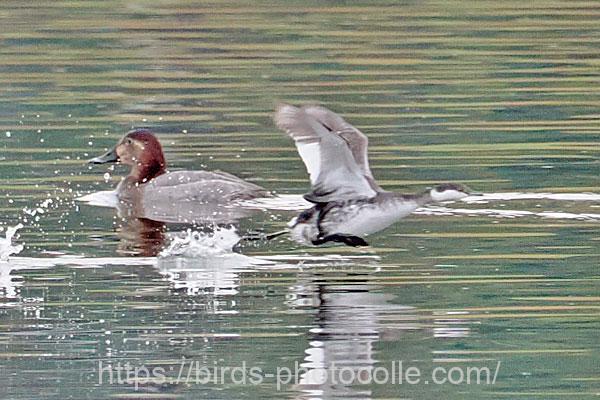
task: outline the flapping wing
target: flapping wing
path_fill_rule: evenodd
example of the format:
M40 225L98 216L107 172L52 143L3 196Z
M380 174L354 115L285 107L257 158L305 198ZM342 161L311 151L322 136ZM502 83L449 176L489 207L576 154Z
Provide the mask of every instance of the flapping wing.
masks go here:
M277 126L293 138L299 153L309 173L312 186L311 192L304 197L314 203L361 198L369 198L375 196L376 192L356 160L348 142L341 134L332 134L328 122L319 120L304 108L300 108L286 104L281 104L277 109L274 120Z
M306 106L302 108L306 113L314 118L331 132L339 136L345 140L355 160L362 172L367 178L372 188L376 191L383 191L376 183L369 167L368 154L368 138L358 129L344 120L341 116L322 106Z

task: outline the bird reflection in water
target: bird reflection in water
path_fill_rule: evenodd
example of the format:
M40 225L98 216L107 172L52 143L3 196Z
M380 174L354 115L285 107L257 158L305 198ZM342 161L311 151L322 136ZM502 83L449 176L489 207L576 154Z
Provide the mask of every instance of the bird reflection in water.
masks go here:
M413 306L399 304L393 301L398 298L386 292L383 286L379 286L371 274L342 271L333 275L306 270L300 274L296 285L290 289L288 305L294 309L314 310L313 326L308 333L309 344L299 368L300 373L294 386L298 399L338 399L355 398L368 399L373 398L373 388L374 368L385 367L391 374L389 354L382 354L381 349L386 347L386 343L401 343L403 339L412 344L402 348L400 354L409 359L419 358L421 347L410 340L416 332L418 337L465 337L469 335L468 325L463 321L431 315L429 319L423 319L423 313Z
M343 277L306 276L298 281L291 294L290 307L315 308L314 327L309 330L309 346L305 351L304 361L300 365L302 372L294 388L299 392L298 399L363 398L368 399L373 396L368 385L360 385L358 381L365 381L368 377L362 375L369 374L378 362L374 348L378 342L399 336L402 331L419 329L414 307L390 303L394 296L385 293L377 286L371 283L368 275L363 279L358 279L354 273L346 284ZM346 374L351 370L358 380L350 384L341 384L339 377L340 369L344 369ZM392 326L383 322L391 316L398 322Z
M122 255L130 256L134 255L147 257L156 256L164 248L166 240L166 225L165 223L144 218L124 218L122 224L115 230L119 238L119 243L117 247L117 252Z
M188 203L154 205L150 207L144 206L144 203L133 198L126 200L121 200L111 204L99 196L95 198L89 196L85 201L92 205L108 205L116 208L117 214L121 221L116 230L119 241L117 248L117 253L128 256L157 256L165 247L168 243L168 232L178 232L191 227L195 230L206 232L213 232L215 228L236 226L240 220L255 214L260 210L224 204L207 204L201 205L192 202Z

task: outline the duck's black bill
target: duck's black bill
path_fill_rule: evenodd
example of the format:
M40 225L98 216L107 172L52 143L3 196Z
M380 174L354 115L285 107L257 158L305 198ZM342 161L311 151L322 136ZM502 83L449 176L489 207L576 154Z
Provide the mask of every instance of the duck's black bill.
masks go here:
M93 158L88 161L88 163L95 164L101 164L118 162L119 160L119 156L117 155L116 148L113 148L104 154L100 156Z

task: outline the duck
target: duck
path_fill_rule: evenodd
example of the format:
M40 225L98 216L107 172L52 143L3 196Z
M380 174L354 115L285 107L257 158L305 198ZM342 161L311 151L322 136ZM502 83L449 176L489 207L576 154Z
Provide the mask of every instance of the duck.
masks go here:
M380 231L399 221L426 204L459 200L473 194L469 188L459 183L444 183L415 194L402 194L384 190L377 184L369 167L367 136L332 111L322 106L310 105L299 107L284 103L278 105L274 117L275 125L293 139L299 154L306 167L311 183L311 190L303 197L314 206L303 211L289 222L287 230L270 235L269 239L289 232L292 239L302 244L316 246L328 243L340 243L355 247L369 245L364 237Z
M161 144L157 138L149 129L142 128L130 131L123 136L114 147L103 154L88 161L93 164L120 163L131 167L129 174L119 183L115 191L121 211L125 207L135 216L166 222L224 222L237 219L248 215L242 210L236 211L235 207L229 207L239 201L268 197L272 197L272 193L258 185L246 181L234 175L221 171L196 170L192 171L168 171L166 161Z

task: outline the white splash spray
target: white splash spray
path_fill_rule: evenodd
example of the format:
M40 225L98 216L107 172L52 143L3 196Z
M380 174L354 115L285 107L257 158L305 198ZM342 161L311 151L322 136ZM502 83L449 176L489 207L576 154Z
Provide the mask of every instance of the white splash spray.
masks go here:
M188 229L184 235L174 235L169 246L160 253L159 257L179 256L190 257L212 257L233 254L233 247L239 242L240 238L237 234L235 228L232 227L228 228L216 227L212 233L199 232Z
M9 256L13 254L17 254L23 250L23 245L19 244L13 246L12 240L16 233L19 229L23 228L23 224L19 224L13 227L7 227L6 229L5 238L0 237L0 261L7 261Z

